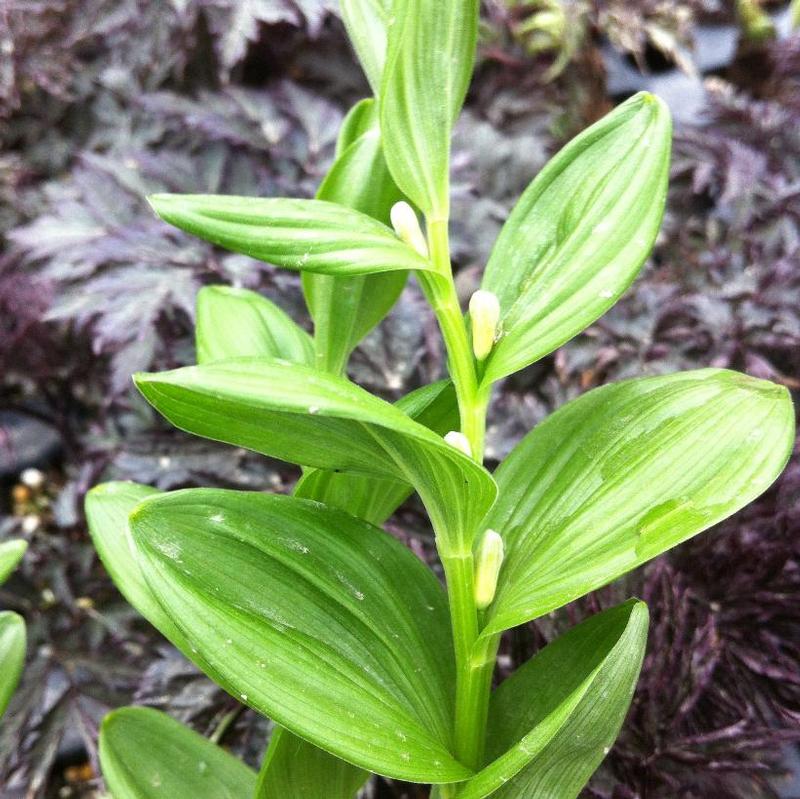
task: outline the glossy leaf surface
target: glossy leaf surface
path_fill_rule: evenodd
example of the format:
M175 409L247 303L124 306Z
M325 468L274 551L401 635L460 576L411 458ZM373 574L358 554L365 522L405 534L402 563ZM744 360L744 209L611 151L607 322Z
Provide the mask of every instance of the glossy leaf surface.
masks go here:
M0 611L0 717L4 713L17 686L24 666L26 649L26 630L24 621L21 616L11 611Z
M377 525L382 524L413 491L408 485L391 480L350 473L319 470L312 470L305 473L298 483L295 492L297 496L320 501ZM441 381L411 392L394 405L412 419L442 436L459 426L459 414L455 392L452 382Z
M193 659L190 646L172 620L158 602L147 584L135 555L128 520L130 513L143 500L161 493L157 489L131 482L116 481L101 484L90 490L86 496L85 509L90 535L101 561L117 587L130 604L189 658Z
M458 799L481 799L490 795L499 799L527 799L531 797L557 797L561 799L575 799L614 742L627 712L639 674L647 642L648 612L644 603L633 600L593 616L554 641L519 669L496 690L491 699L487 741L490 764L465 785Z
M283 728L277 727L273 732L258 781L254 799L352 799L369 777L369 772L358 769L293 735Z
M283 361L247 358L134 377L137 385L149 402L176 426L191 433L243 447L303 466L353 472L411 485L418 491L428 510L442 546L447 552L464 551L470 546L476 526L493 501L497 490L487 471L424 426L411 420L406 414L346 380Z
M736 512L764 491L782 471L791 451L794 435L794 412L787 390L775 384L726 370L707 369L615 383L594 390L564 406L531 431L496 471L501 496L485 525L501 532L507 550L495 601L488 611L487 630L498 632L544 614L603 585Z
M0 585L6 580L18 565L27 549L27 542L22 539L13 539L0 543Z
M315 324L315 340L320 368L337 374L343 372L349 356L355 346L386 314L396 301L407 280L407 271L392 271L381 274L343 277L306 272L302 275L304 295ZM317 193L318 199L340 203L370 216L388 226L390 208L403 197L390 175L383 155L376 108L373 100L363 100L352 109L343 125L339 141L341 152Z
M387 34L392 4L391 0L340 0L340 12L348 34L374 94L379 95L387 48Z
M243 197L215 195L159 194L148 198L156 213L166 222L221 247L288 269L334 275L359 275L413 269L430 270L430 264L399 239L390 228L365 214L335 203L318 200Z
M191 660L204 669L204 661L158 602L145 580L138 562L134 556L127 517L142 500L161 493L149 487L125 482L112 482L99 485L90 491L86 499L86 512L93 541L102 561L117 587L129 602L139 612ZM283 731L279 757L276 758L276 767L282 774L292 768L300 769L300 762L292 765L291 754L296 752L298 758L305 758L305 748L315 749L304 743L287 731ZM317 750L315 762L320 770L326 761L330 762L331 779L347 779L346 775L361 772L350 765Z
M481 288L497 294L501 307L501 336L487 362L485 381L494 381L533 363L579 333L609 309L632 282L652 249L662 219L666 195L671 145L671 120L665 104L654 96L643 93L633 97L567 144L543 169L522 196L502 230L486 268Z
M450 753L452 654L446 597L434 575L406 548L380 530L335 509L290 497L196 488L147 499L131 515L132 533L146 579L159 601L203 659L209 676L238 698L319 747L364 768L398 778L426 782L457 781L470 774Z
M146 707L125 707L109 713L102 722L99 740L99 754L103 774L114 799L229 799L245 799L254 795L256 776L252 770L221 748L164 713Z
M244 289L221 286L208 286L201 289L197 296L197 312L195 336L198 363L204 363L241 356L257 356L278 357L299 363L314 364L314 346L311 337L281 309L271 301L255 292Z
M473 69L478 25L478 0L405 0L392 5L393 22L389 27L388 53L381 89L381 125L387 162L397 185L424 213L445 219L449 209L449 162L452 128L462 106Z

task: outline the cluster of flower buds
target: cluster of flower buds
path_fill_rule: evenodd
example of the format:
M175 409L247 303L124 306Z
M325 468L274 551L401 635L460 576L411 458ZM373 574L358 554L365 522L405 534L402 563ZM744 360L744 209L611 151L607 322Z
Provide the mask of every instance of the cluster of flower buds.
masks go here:
M478 289L472 296L469 305L469 311L471 323L473 352L478 361L484 361L491 351L497 338L500 315L500 307L498 298L493 292ZM391 223L397 236L424 258L429 258L429 250L416 213L412 207L404 200L393 204L390 213Z

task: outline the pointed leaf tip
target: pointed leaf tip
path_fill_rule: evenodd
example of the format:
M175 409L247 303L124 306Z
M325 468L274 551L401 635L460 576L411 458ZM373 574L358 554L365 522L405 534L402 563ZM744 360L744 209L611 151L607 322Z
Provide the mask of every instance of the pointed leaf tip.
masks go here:
M104 719L100 727L99 754L103 775L115 799L230 799L254 796L256 777L254 772L220 747L162 712L147 707L124 707L111 712Z
M705 369L612 384L596 389L563 406L530 432L495 472L500 496L485 523L502 532L508 550L494 603L490 606L487 631L499 632L553 610L605 584L733 514L766 490L784 468L794 444L794 409L784 388L727 370Z
M552 158L524 192L498 237L485 271L482 288L494 292L500 300L502 334L486 361L485 384L495 381L529 365L572 338L607 311L629 286L649 255L659 229L665 205L671 146L671 119L666 105L654 95L636 94L571 141Z
M23 539L14 539L0 543L0 585L6 580L22 559L28 547L28 543Z

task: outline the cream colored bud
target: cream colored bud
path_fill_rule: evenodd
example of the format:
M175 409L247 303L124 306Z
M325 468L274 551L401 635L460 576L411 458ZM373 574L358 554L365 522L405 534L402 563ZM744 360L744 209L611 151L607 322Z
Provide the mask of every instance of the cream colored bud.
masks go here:
M27 534L32 534L38 530L41 525L41 520L39 516L35 514L27 514L22 517L21 527L23 532Z
M500 306L497 296L490 291L478 290L470 298L469 308L472 332L472 342L474 355L480 361L484 360L492 350L497 332L497 328L500 316Z
M472 458L471 446L466 436L459 432L455 431L450 431L444 436L444 440L449 444L462 452L469 457Z
M421 230L417 216L412 207L406 201L401 201L394 204L390 212L390 218L394 229L398 237L424 258L428 258L428 249L426 239Z
M42 487L45 477L43 473L39 469L33 468L25 468L20 475L20 482L32 490L36 490Z
M495 595L499 573L504 559L504 545L501 537L495 530L487 529L483 535L476 555L474 589L475 602L478 609L483 610L491 604Z

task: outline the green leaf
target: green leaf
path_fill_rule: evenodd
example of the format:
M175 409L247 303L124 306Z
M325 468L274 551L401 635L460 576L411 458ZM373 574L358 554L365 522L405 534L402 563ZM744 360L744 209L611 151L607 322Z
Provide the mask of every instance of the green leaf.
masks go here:
M6 580L18 565L27 549L27 542L22 539L13 539L0 543L0 585Z
M387 48L387 34L392 4L392 0L340 0L340 12L348 34L360 61L374 94L379 95Z
M175 426L194 434L236 445L307 467L354 472L410 485L418 491L430 514L441 548L448 553L469 552L477 524L494 500L497 488L487 471L424 426L411 420L405 413L346 380L284 361L245 358L153 374L138 374L133 378L146 399Z
M566 145L538 175L520 199L497 240L484 275L482 288L496 293L501 304L501 336L487 362L484 382L491 382L531 364L569 340L606 312L629 286L650 253L662 219L667 188L671 143L671 118L662 100L643 92L628 100Z
M498 632L547 613L599 587L733 514L763 492L782 471L794 442L794 412L787 390L777 385L726 370L708 369L633 380L600 387L565 405L530 432L495 473L500 497L485 523L502 534L507 549L495 600L488 610L486 632Z
M163 609L147 583L135 553L135 546L130 532L129 515L142 500L162 494L157 489L132 482L117 481L99 484L86 494L85 509L90 534L101 561L118 589L130 604L189 660L202 670L206 671L206 664L196 649L185 637L170 615Z
M253 796L257 777L252 770L217 745L161 712L146 707L124 707L110 713L103 719L99 739L99 754L103 775L114 799L243 799Z
M444 0L440 2L425 0L404 0L392 4L393 21L389 27L388 55L381 88L380 107L386 160L397 185L425 214L445 220L449 212L449 163L452 128L462 106L471 76L476 48L479 0Z
M433 574L404 546L378 529L337 510L293 497L196 488L145 499L131 515L132 534L146 579L161 605L203 658L206 672L229 692L306 740L358 766L396 778L428 782L459 781L471 775L450 753L452 714L452 652L446 596Z
M244 289L221 286L208 286L201 289L197 296L196 345L198 362L203 363L242 356L255 356L278 357L295 362L314 364L314 346L311 337L294 322L286 313L273 303L255 292Z
M11 611L0 611L0 717L4 713L17 686L24 666L26 649L26 630L24 621L21 616Z
M283 730L278 739L272 742L260 778L267 787L257 799L266 799L270 796L292 798L296 789L298 799L334 799L352 796L355 790L366 778L363 772L342 761L324 753ZM295 495L327 504L347 511L352 515L375 524L381 524L409 494L411 489L397 482L346 473L313 470L305 473L295 488ZM421 388L403 397L396 405L410 417L441 435L458 426L459 417L454 387L450 381L441 381Z
M390 228L369 216L335 203L319 200L241 197L220 195L158 194L148 198L155 212L166 222L221 247L285 268L338 276L371 274L401 270L431 270L431 264L399 239Z
M364 135L379 130L379 121L376 101L372 98L364 98L353 105L345 116L340 128L336 143L335 160L339 160L346 150L360 138Z
M469 781L458 795L460 799L481 799L490 795L498 799L526 799L530 797L557 797L561 799L575 799L614 742L629 707L641 666L647 642L648 612L644 602L631 601L591 617L546 647L501 685L492 696L487 732L490 764Z
M395 303L407 280L407 271L394 271L381 274L344 277L306 272L302 275L304 295L315 324L315 339L318 355L318 366L333 373L341 373L354 347L386 314ZM350 111L340 134L341 152L318 192L318 199L339 203L371 216L388 227L390 208L403 197L390 175L382 151L377 115L374 100L363 100Z
M118 588L132 606L164 635L189 659L195 662L200 669L205 669L205 663L168 614L160 605L145 580L138 562L133 554L134 548L127 520L131 512L143 499L158 495L158 491L149 487L125 482L112 482L97 486L88 493L86 500L86 512L93 541L102 561ZM288 760L292 751L292 740L298 740L290 733L284 730L278 769L284 770L290 767ZM331 774L344 776L355 768L329 755L318 754L317 759L321 765L327 757L332 763ZM297 746L298 758L302 753L304 746Z
M90 535L101 561L117 587L128 602L146 619L190 659L195 660L195 655L170 616L162 608L148 586L134 553L134 547L130 532L128 519L130 514L139 503L147 498L159 495L159 491L151 487L130 482L117 481L100 484L86 494L85 509Z
M306 472L297 484L295 495L327 504L344 510L357 517L378 525L382 524L412 492L411 486L391 480L350 473L319 470L311 470ZM412 419L442 436L459 426L459 415L457 401L453 385L448 379L423 387L403 397L395 406Z
M354 767L293 735L283 728L276 727L272 734L268 750L259 777L254 799L352 799L369 777L369 773Z

